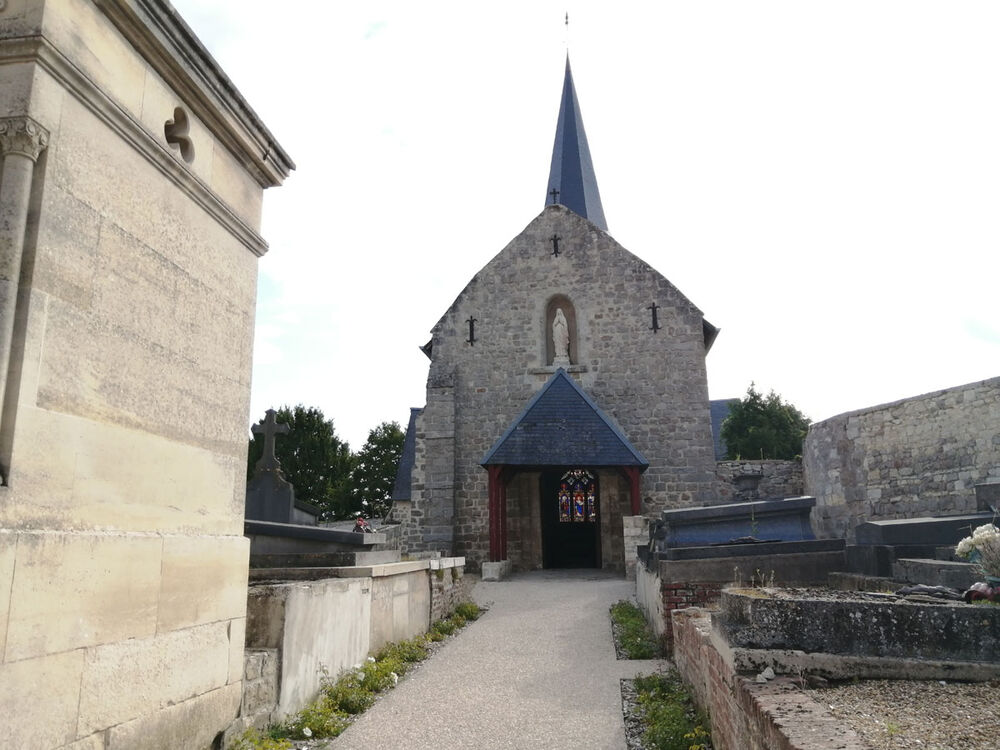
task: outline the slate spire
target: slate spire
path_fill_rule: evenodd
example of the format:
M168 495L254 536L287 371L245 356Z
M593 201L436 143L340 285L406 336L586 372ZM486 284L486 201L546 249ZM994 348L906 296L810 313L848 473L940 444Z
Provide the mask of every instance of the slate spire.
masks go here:
M603 230L608 231L585 131L573 81L569 58L567 53L564 83L559 112L549 178L546 190L546 204L559 203L586 218Z

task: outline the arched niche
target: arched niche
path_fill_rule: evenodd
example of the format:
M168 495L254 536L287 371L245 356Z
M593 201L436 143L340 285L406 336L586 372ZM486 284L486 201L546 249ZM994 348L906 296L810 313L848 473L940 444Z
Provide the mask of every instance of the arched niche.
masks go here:
M578 329L575 309L569 298L561 294L553 296L547 304L544 323L545 347L545 363L550 366L554 364L555 356L555 346L553 338L553 324L556 318L557 310L561 309L566 320L569 339L569 356L570 364L579 364Z

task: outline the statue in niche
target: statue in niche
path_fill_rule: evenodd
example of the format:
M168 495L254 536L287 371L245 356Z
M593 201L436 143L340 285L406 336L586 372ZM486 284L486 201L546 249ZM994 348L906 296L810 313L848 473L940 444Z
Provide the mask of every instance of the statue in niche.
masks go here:
M552 326L552 337L554 353L553 366L567 366L570 364L569 353L569 342L570 344L568 324L562 309L557 307Z

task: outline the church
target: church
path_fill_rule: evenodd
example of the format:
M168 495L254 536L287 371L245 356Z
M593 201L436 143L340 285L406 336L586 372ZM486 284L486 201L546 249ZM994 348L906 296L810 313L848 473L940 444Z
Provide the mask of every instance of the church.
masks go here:
M421 348L430 360L425 406L412 412L393 496L392 520L401 524L401 544L405 553L432 551L465 556L471 569L498 562L515 570L580 566L624 571L623 524L628 517L655 514L667 508L710 503L714 494L715 463L705 359L718 332L700 310L661 274L616 242L607 228L568 56L543 211L471 279L433 328L431 339Z

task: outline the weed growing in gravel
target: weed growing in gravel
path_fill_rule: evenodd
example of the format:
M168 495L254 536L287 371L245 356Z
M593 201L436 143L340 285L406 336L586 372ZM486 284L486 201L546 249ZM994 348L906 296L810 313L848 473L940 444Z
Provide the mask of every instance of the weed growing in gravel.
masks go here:
M646 728L643 738L646 747L652 750L711 750L711 738L703 726L707 722L699 714L690 695L675 671L638 677L634 681L642 721Z
M633 603L623 600L613 604L610 610L612 620L615 626L613 631L617 640L620 652L628 659L647 659L656 658L662 655L660 644L649 627L641 610Z
M335 681L328 678L323 679L321 693L317 699L281 724L269 727L266 734L251 728L236 740L232 750L290 750L293 746L290 739L302 740L336 737L346 729L355 715L362 713L374 704L377 694L394 687L400 677L429 655L428 644L433 641L439 641L479 617L482 612L477 605L469 602L458 605L449 616L435 623L427 634L405 641L386 644L362 664L341 674Z

